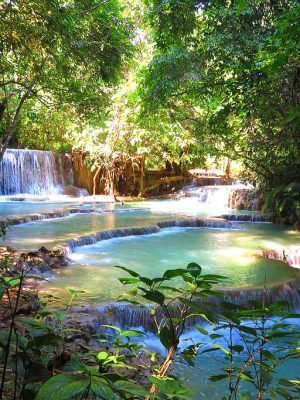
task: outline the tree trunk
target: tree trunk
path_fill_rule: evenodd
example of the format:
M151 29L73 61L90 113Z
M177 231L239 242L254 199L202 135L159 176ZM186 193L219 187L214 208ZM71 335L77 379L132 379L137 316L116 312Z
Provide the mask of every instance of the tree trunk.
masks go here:
M228 157L228 159L225 172L226 172L226 177L227 179L230 178L231 168L231 161Z
M96 193L96 181L98 176L101 169L101 166L99 166L96 172L93 177L93 197L95 197Z
M142 156L140 160L140 191L138 197L144 197L145 193L145 156Z
M114 196L114 173L113 168L109 170L108 171L108 194L112 196Z

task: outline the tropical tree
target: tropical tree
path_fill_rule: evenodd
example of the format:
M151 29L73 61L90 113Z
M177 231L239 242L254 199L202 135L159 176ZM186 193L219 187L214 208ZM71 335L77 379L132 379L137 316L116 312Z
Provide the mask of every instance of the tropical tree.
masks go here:
M24 108L32 98L46 106L54 106L58 110L66 103L75 116L82 118L96 117L107 102L110 88L117 81L122 61L130 55L132 48L130 41L131 36L128 22L122 17L117 0L103 1L86 0L82 1L44 0L11 0L3 2L0 6L0 51L0 112L1 134L1 155L16 134Z
M224 1L169 1L162 3L154 1L150 2L149 17L156 43L156 48L153 59L145 71L140 90L147 111L155 113L163 111L173 116L176 121L194 134L201 142L207 154L223 154L232 159L241 159L245 167L245 176L258 183L267 191L277 186L283 179L287 183L297 182L300 176L299 149L299 24L300 7L298 1L258 1L246 0Z

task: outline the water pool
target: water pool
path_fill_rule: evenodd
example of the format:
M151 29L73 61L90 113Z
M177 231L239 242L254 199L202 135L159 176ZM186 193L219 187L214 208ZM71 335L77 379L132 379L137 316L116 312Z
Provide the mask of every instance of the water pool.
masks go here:
M127 211L123 208L120 212L114 212L101 214L97 213L85 214L74 214L67 217L30 222L25 224L10 226L7 230L5 242L11 246L18 249L36 250L43 245L46 247L51 248L62 243L68 239L83 235L96 233L96 232L118 228L137 226L143 226L152 225L159 221L170 218L174 218L174 214L168 213L154 213L147 209L136 211ZM181 219L187 216L177 214L175 218Z
M227 288L245 288L262 287L266 278L269 286L300 278L300 271L281 262L265 259L260 256L262 249L286 249L300 243L300 233L289 231L283 226L279 225L255 223L234 223L240 230L193 228L166 228L155 234L117 238L103 241L87 246L77 247L70 257L73 263L69 266L46 273L49 282L43 282L39 287L41 294L50 293L65 301L69 296L67 290L70 286L84 291L77 300L78 305L100 306L113 300L124 291L124 287L118 282L118 277L125 275L113 266L117 264L122 265L149 276L158 276L166 269L182 267L193 261L201 264L205 273L217 273L228 277L222 287ZM187 199L179 201L174 200L133 202L123 204L96 204L92 202L73 201L69 202L0 202L0 216L22 215L74 208L93 208L97 211L112 211L106 214L93 213L89 214L75 214L68 217L38 221L9 227L6 239L3 243L21 249L37 249L42 246L51 247L62 243L68 239L101 231L134 226L148 226L167 219L181 219L191 216L215 216L222 212L237 214L249 214L249 211L221 210L217 211L200 206L198 201ZM208 381L208 376L215 374L220 367L220 356L200 356L196 358L195 368L176 366L176 371L188 385L195 390L195 398L205 397L218 400L224 393L225 389L223 383L217 385ZM299 365L297 360L286 368L279 370L279 374L290 376ZM129 210L136 207L140 210Z
M7 218L11 217L22 216L35 213L41 213L53 211L61 211L76 207L95 207L98 209L114 209L119 207L119 204L109 203L95 204L88 202L87 204L84 199L73 198L65 197L61 196L61 200L32 201L6 201L6 198L0 197L0 218Z
M68 267L51 273L51 284L42 285L42 290L50 290L54 294L65 297L65 287L75 287L86 291L81 301L95 304L113 299L124 290L117 280L121 273L112 267L119 264L136 270L150 276L158 275L168 268L183 267L192 261L202 264L205 272L214 273L227 276L226 287L262 287L266 275L269 285L280 283L298 277L300 271L279 262L264 259L260 256L262 249L286 249L300 242L300 233L291 232L281 225L249 223L234 224L241 230L211 229L165 229L156 234L134 237L117 238L99 242L93 245L78 247L71 256L73 264ZM202 216L215 214L209 209L197 206L199 200L191 199L178 200L160 200L111 204L95 204L91 202L66 202L62 204L55 202L23 203L0 203L0 208L3 214L15 212L22 214L46 211L77 206L90 208L94 207L96 211L106 210L110 213L74 214L68 217L37 221L9 227L4 244L21 249L35 250L42 246L50 248L63 243L68 239L101 231L127 227L152 225L167 219L182 219L192 215ZM226 210L233 213L241 213L236 211Z
M116 238L77 248L70 256L74 264L54 274L51 284L43 284L43 290L48 290L61 297L65 297L66 287L75 287L85 291L79 302L97 304L115 298L125 290L118 282L117 278L124 275L117 269L113 268L114 265L121 265L133 269L142 274L152 277L161 275L165 269L184 267L190 262L196 262L203 266L204 272L218 274L228 277L222 286L245 288L262 287L266 278L269 286L300 277L300 271L281 262L263 259L258 253L268 245L284 246L299 239L285 231L283 227L266 224L244 224L245 229L239 230L184 228L173 228L163 230L159 233L134 237Z

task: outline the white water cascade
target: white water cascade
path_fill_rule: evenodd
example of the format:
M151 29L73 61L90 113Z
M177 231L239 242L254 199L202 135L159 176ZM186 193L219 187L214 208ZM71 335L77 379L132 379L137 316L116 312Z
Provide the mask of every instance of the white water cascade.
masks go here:
M178 199L192 199L197 201L198 207L205 210L209 210L214 213L219 213L224 212L228 209L240 209L257 210L259 205L258 200L255 196L251 188L242 184L224 185L196 186L198 185L194 184L185 187L174 197Z
M225 186L219 185L221 186L207 186L195 188L187 192L191 195L197 197L199 202L204 206L212 210L220 210L228 208L230 204L230 199L233 190L233 186Z
M71 159L63 155L55 154L49 151L31 150L23 150L9 149L5 151L3 158L0 162L0 195L26 194L35 195L53 195L61 193L64 185L74 185L74 177Z

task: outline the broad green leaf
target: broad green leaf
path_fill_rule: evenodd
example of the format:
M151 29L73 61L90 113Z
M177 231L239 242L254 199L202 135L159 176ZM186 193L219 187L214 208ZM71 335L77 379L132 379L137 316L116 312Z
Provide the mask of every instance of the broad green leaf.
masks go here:
M214 346L222 351L224 354L229 355L230 353L231 352L219 344L218 343L214 343Z
M149 395L149 392L146 390L141 386L136 383L128 381L123 380L119 380L114 383L114 389L117 391L122 391L126 393L132 394L138 396L145 396L145 397Z
M90 388L93 393L97 396L97 398L104 400L114 400L114 394L112 389L106 384L99 382L95 381L95 380L93 377Z
M204 328L203 327L198 325L197 327L196 325L196 329L201 333L204 335L208 335L208 331Z
M220 374L218 375L214 375L209 377L209 380L213 382L216 382L227 378L228 376L228 374Z
M101 361L106 360L108 357L108 353L104 351L100 352L97 354L97 359Z
M230 347L231 351L235 351L239 353L243 351L244 350L244 346L240 345L234 345Z
M113 266L116 268L123 269L121 270L125 271L132 276L136 278L139 278L140 276L139 274L134 271L124 267L120 266Z
M35 399L36 400L70 400L73 396L77 396L85 392L90 383L90 379L83 379L77 376L73 376L61 374L58 374L50 379L42 385Z
M163 306L164 302L165 302L165 298L164 294L157 290L144 290L144 294L141 296L148 300L160 305Z
M240 375L239 373L239 378L245 381L252 382L255 380L248 374L246 373L241 373Z
M131 330L123 330L120 335L120 338L129 337L139 337L146 336L146 333L142 332L143 331Z
M158 335L159 335L160 340L164 347L168 350L173 346L176 339L175 334L169 325L165 325L160 331Z
M19 286L21 282L21 279L19 278L3 277L2 278L4 281L7 287L10 288L17 286Z
M171 279L173 278L182 276L188 272L184 269L171 269L173 270L168 270L164 272L163 277L165 279Z
M120 333L121 331L121 329L119 327L111 325L103 324L104 325L100 325L105 328L112 329Z
M138 278L132 278L122 277L124 278L119 278L119 281L123 284L125 285L139 283L140 281L140 279Z
M187 269L190 274L195 278L196 278L200 275L202 270L201 266L193 262L194 263L190 263L187 265Z
M67 288L67 289L72 296L73 298L77 298L80 294L85 293L85 291L72 288Z

